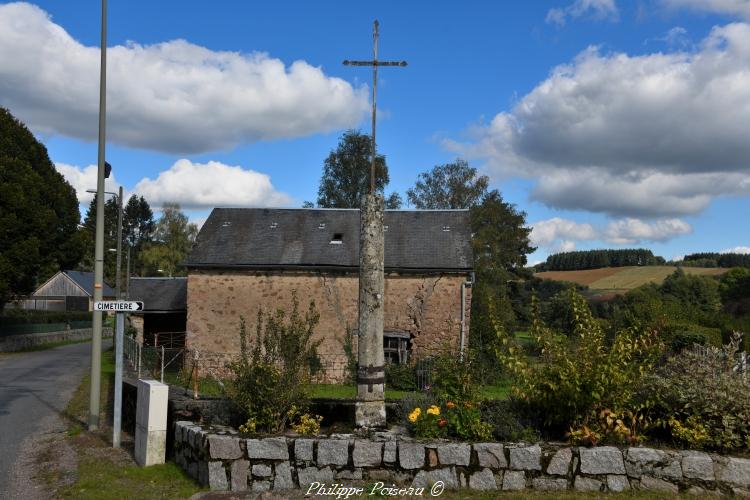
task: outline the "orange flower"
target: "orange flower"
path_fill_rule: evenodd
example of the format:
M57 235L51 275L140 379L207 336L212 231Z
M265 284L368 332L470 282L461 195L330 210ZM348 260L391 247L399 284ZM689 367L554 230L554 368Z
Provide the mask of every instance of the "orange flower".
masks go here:
M445 419L440 419L437 423L437 424L439 427L443 427L447 424L447 420Z
M464 404L466 408L472 408L473 406L471 402L465 402Z
M452 402L450 401L446 403L446 407L450 409L453 409L455 406L456 405Z

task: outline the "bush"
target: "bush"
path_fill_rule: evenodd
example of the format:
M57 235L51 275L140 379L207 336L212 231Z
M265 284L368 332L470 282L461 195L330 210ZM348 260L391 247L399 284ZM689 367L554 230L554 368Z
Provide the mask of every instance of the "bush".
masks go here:
M592 315L584 298L575 291L569 295L573 321L571 339L546 327L539 318L536 299L532 300L533 318L531 336L541 349L541 356L538 362L528 359L513 338L497 324L496 328L499 344L497 350L498 359L512 375L514 395L544 417L544 424L553 429L577 428L588 424L589 420L597 420L601 412L606 409L615 413L624 413L630 409L633 394L642 379L652 368L662 352L662 347L653 330L634 327L617 332L610 346L606 341L599 323Z
M457 353L447 351L433 357L431 373L432 384L429 391L434 400L441 402L452 401L471 402L479 400L479 392L481 385L478 381L476 360L469 351L464 353L463 358Z
M637 395L640 402L653 422L654 431L663 430L672 438L689 446L723 450L747 448L750 441L750 377L735 368L742 335L736 334L728 345L720 349L708 348L703 355L687 349L671 357L651 375L645 378Z
M534 442L539 440L540 436L537 430L539 422L525 411L525 407L517 401L512 400L495 400L483 401L480 408L482 421L487 422L490 426L492 437L499 441L521 441Z
M298 302L295 294L292 310L288 318L283 310L279 309L273 314L264 315L260 310L257 317L255 342L249 354L244 317L240 317L240 359L227 365L233 376L225 382L227 394L246 414L248 420L242 430L247 433L260 432L281 432L297 416L304 413L309 404L310 394L309 385L311 376L321 364L316 351L320 341L312 342L312 336L320 318L312 301L304 317L298 312Z
M475 441L489 439L491 435L491 426L481 420L481 413L477 404L466 401L460 402L447 401L441 405L435 404L423 407L419 406L412 409L407 418L412 427L417 438L423 439L453 437L463 440Z
M401 364L387 363L385 367L385 373L386 387L392 389L411 392L417 390L417 381L415 369L413 366L406 364Z

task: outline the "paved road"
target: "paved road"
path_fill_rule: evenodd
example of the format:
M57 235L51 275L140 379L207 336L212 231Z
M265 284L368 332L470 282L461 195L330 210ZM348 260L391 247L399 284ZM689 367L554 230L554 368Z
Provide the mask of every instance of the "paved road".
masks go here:
M45 417L62 411L90 365L90 343L81 343L54 348L48 350L0 356L0 499L7 498L10 474L18 454L19 447L23 440L37 431L39 422ZM103 343L104 348L110 348L112 342L106 339Z

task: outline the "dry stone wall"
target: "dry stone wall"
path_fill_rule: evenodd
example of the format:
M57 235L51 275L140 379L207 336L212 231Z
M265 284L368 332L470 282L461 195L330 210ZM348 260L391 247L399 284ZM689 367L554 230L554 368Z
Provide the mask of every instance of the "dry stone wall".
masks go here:
M277 437L257 439L243 439L230 427L203 427L187 421L175 422L174 461L203 485L215 490L252 491L280 490L298 488L314 493L322 488L364 488L358 495L399 491L403 494L418 493L421 487L426 495L431 488L490 490L590 491L617 492L642 489L674 493L681 492L750 495L750 459L721 456L694 451L676 451L636 447L621 449L615 447L579 448L559 444L419 442L385 433L377 433L366 439L351 435L334 435L327 437Z

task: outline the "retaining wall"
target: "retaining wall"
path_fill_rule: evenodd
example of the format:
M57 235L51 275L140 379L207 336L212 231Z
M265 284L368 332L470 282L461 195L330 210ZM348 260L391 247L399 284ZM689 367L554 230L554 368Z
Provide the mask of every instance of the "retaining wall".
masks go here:
M46 344L65 341L80 341L92 339L92 328L86 328L84 329L74 329L55 332L28 334L14 335L4 336L0 337L0 352L16 352L36 346ZM102 331L103 337L111 337L113 333L112 328L106 327Z
M278 437L258 439L242 439L232 427L202 427L186 420L174 423L174 455L176 463L202 484L214 490L259 491L300 488L310 493L345 494L352 488L350 497L371 494L429 494L431 488L488 490L601 491L617 492L638 489L678 492L750 495L750 459L727 457L695 451L675 451L636 447L621 449L614 447L582 448L559 444L420 442L387 433L376 433L366 439L350 435L311 438L295 437Z

